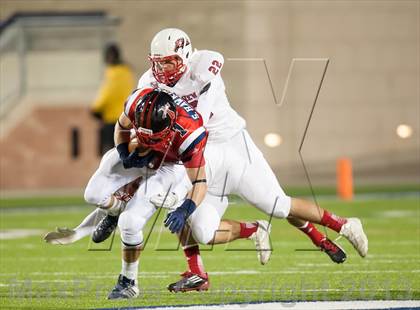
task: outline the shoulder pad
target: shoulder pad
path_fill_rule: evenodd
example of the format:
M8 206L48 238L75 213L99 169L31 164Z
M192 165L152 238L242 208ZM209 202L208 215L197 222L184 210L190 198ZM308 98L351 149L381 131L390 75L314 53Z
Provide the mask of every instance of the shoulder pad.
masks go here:
M157 87L157 83L153 76L151 69L150 69L146 71L140 78L137 85L137 89L144 88L153 87L153 88Z
M218 75L219 75L224 63L224 59L222 55L218 52L205 50L197 51L193 54L191 61L192 78L205 85L213 79Z

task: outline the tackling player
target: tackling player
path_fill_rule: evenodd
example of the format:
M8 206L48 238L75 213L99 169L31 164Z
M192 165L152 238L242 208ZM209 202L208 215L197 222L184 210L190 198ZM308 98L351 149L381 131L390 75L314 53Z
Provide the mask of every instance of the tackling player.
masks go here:
M309 222L314 222L331 228L346 237L363 257L367 252L367 240L359 219L343 219L319 208L313 203L289 197L284 193L263 156L245 130L245 122L230 106L225 94L223 81L220 74L223 64L223 58L219 53L208 51L192 51L190 40L185 33L177 29L165 29L158 33L152 41L150 58L153 67L141 77L138 87L159 87L175 93L196 107L203 116L209 135L205 155L208 171L212 173L207 176L207 194L202 203L190 217L190 221L195 239L204 244L211 243L228 242L229 236L222 240L217 240L216 230L221 229L231 231L234 237L246 237L255 238L259 230L268 232L271 228L265 223L241 223L230 221L220 221L227 207L226 194L237 193L264 212L280 218L287 217L289 221L308 235L314 243L329 255L332 260L339 263L344 261L345 253ZM190 271L183 274L182 280L170 285L169 289L175 291L185 291L195 289L205 289L208 284L208 280L201 263L198 245L191 245L184 248ZM181 209L166 221L172 233L182 231L183 223L174 225L174 217L185 223L180 215L185 214ZM108 222L104 220L95 233L106 235L110 233L115 225L104 225ZM259 260L263 263L269 259L270 251L258 251ZM119 186L127 184L136 178L124 180Z

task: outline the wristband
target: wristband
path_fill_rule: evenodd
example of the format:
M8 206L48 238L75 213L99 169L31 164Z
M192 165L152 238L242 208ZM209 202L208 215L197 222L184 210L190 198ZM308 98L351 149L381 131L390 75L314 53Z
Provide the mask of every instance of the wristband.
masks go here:
M205 179L196 179L198 180L194 180L192 183L192 185L194 185L198 183L205 183L208 181Z
M194 201L190 199L185 199L185 200L181 206L179 207L182 208L186 213L186 218L187 218L195 211L196 207L196 205Z
M123 142L125 143L120 143L116 148L119 154L121 160L122 159L127 158L129 156L128 143L129 142Z

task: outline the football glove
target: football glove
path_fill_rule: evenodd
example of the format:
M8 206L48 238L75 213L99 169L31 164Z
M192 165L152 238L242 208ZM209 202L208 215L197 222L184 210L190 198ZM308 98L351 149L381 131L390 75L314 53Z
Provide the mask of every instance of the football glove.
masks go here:
M134 168L142 168L146 166L152 161L154 157L154 153L150 152L144 156L140 156L138 155L138 151L136 148L133 152L129 153L128 148L128 144L127 142L119 144L116 148L119 154L121 160L125 169Z
M167 226L171 232L174 233L179 233L182 229L183 228L188 217L193 213L196 208L196 205L193 200L189 199L186 199L176 210L168 214L166 218L164 223L166 228Z

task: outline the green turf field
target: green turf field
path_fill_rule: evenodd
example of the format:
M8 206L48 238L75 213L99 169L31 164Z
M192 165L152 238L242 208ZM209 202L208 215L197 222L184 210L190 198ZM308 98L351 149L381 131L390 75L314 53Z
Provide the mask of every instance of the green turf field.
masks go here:
M52 207L49 199L44 204L40 198L33 201L37 208L26 208L32 204L29 198L26 204L3 200L1 211L1 230L18 229L34 229L36 235L20 238L0 240L0 275L1 309L17 308L36 309L74 309L161 305L221 303L279 300L341 300L364 299L420 299L420 204L418 196L409 196L382 200L372 197L347 203L327 199L319 201L322 206L344 216L359 216L362 220L369 239L369 253L367 258L361 259L345 239L339 241L349 256L343 265L334 265L325 254L317 251L300 251L313 249L311 242L302 234L282 220L274 220L272 235L273 254L268 266L259 265L252 243L246 240L233 242L229 247L216 246L213 250L207 246L201 254L210 276L211 288L208 292L198 293L173 294L166 291L166 284L178 279L178 273L185 271L186 266L182 251L176 251L177 243L175 237L165 230L160 233L163 215L160 216L141 257L139 279L141 295L138 299L126 301L106 301L106 295L113 286L120 270L120 249L118 234L111 251L88 251L92 245L87 238L69 246L55 246L44 243L41 237L44 233L58 226L73 226L92 209L73 199L59 203L57 207ZM245 219L268 218L250 206L237 202L229 207L226 218ZM329 231L330 238L337 236Z

